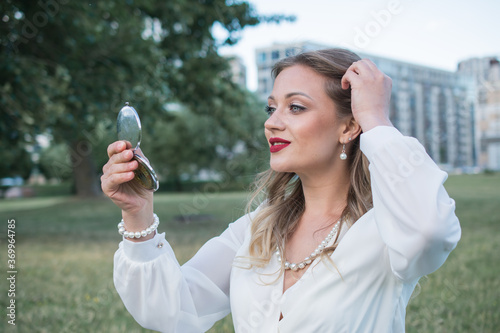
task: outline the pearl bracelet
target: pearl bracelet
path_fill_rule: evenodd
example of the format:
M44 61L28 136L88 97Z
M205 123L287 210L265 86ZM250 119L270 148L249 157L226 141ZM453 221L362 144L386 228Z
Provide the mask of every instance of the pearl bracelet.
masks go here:
M154 213L154 220L152 225L144 230L135 232L130 232L125 230L125 224L123 218L121 221L118 225L118 230L119 234L126 238L138 238L145 237L153 232L158 228L159 224L159 220L158 216Z

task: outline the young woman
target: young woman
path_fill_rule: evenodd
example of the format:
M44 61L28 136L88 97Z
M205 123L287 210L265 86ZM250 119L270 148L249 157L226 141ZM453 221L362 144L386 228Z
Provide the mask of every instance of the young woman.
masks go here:
M392 81L371 62L341 48L303 53L276 63L273 73L275 82L267 107L269 117L265 124L265 133L270 149L270 169L258 178L255 198L265 195L257 208L228 226L220 236L208 241L189 262L180 267L165 236L148 230L153 220L153 193L130 186L137 163L131 160L133 154L124 142L115 142L108 147L109 162L103 168L102 189L122 210L124 239L115 255L114 279L116 288L128 310L142 326L164 332L204 332L231 311L236 332L404 332L405 310L412 292L420 277L438 269L458 242L461 232L454 205L442 185L448 175L436 166L416 139L404 136L393 127L388 117ZM144 231L138 238L130 238L131 233Z

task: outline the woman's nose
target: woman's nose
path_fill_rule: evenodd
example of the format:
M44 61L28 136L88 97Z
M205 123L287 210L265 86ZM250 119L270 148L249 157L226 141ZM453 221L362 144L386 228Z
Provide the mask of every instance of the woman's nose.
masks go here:
M285 123L282 118L281 112L277 109L269 116L264 125L266 130L284 130L285 126Z

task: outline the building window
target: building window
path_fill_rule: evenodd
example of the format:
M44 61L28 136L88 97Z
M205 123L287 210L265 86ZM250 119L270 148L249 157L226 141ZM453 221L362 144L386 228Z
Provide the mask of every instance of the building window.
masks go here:
M266 60L266 53L264 52L262 52L258 54L258 62L260 63L264 63Z
M294 56L295 54L295 49L293 48L288 48L287 50L286 48L285 55L287 57Z
M277 50L274 51L273 50L271 56L272 60L276 60L279 59L280 55L279 57L279 51Z
M260 81L259 86L260 84L260 92L263 94L267 93L268 91L267 92L267 87L268 83L266 82L269 81L265 78L261 78Z

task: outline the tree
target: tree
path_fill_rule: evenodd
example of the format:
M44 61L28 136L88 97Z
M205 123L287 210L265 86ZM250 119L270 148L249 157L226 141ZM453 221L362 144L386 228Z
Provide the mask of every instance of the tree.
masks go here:
M176 190L182 190L182 180L196 180L196 176L203 170L213 171L217 176L222 177L225 184L234 182L238 176L253 174L262 167L262 163L267 163L268 156L263 129L263 124L266 118L264 107L254 94L247 93L241 105L226 104L217 108L219 113L216 118L211 114L196 114L187 108L176 113L167 121L160 121L154 124L143 136L143 148L146 155L154 151L153 166L159 174L163 175L166 180L173 183ZM228 81L221 79L220 86ZM221 126L221 119L225 121Z
M227 44L237 42L237 33L246 26L258 24L260 19L246 2L229 2L225 0L181 0L159 1L146 0L126 1L116 0L86 2L61 0L20 1L8 0L0 4L2 16L0 28L0 103L3 107L2 120L1 138L13 138L21 143L27 133L31 138L40 133L49 133L55 142L67 144L77 194L83 196L95 195L99 192L95 162L95 149L100 143L103 131L113 131L117 113L126 100L142 111L145 127L154 123L173 119L165 104L175 102L184 105L193 113L213 117L217 125L231 132L236 128L230 119L224 119L221 109L225 104L238 107L244 105L245 93L228 83L220 84L228 68L226 60L217 54L218 43L211 35L211 28L218 21L228 32ZM284 17L271 18L277 22Z
M29 177L31 169L33 168L33 163L29 154L24 147L16 146L19 143L9 143L9 138L5 138L1 141L5 149L2 150L2 160L0 164L0 178L9 177L14 177L19 176L25 179Z

